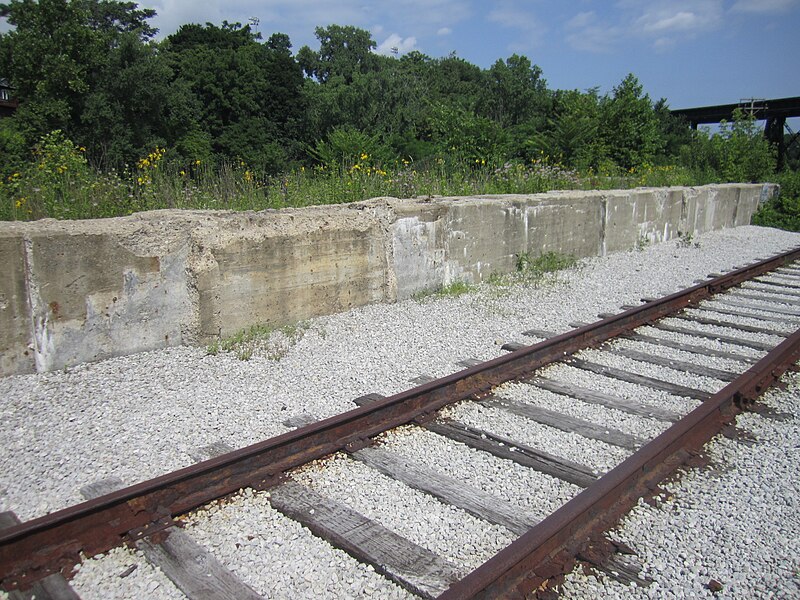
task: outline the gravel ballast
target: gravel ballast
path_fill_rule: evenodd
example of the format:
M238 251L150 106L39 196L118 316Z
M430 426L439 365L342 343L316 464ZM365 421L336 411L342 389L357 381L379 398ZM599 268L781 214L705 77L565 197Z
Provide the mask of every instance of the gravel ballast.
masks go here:
M596 321L596 315L692 285L695 280L800 245L800 235L763 228L743 227L696 236L699 247L685 247L674 241L582 262L580 267L549 276L535 286L487 286L463 296L369 306L307 322L279 362L257 353L247 362L230 353L208 355L205 348L181 347L123 357L51 373L10 377L0 380L0 510L12 510L24 521L82 501L80 487L112 475L130 485L191 464L198 448L221 442L236 449L287 431L286 419L309 414L324 418L354 408L353 399L366 393L392 394L411 387L410 380L420 375L442 376L462 368L455 363L468 358L486 360L505 353L499 347L507 341L534 342L521 332L534 328L563 333L575 321ZM753 447L723 439L713 447L725 472L692 471L671 489L675 496L657 509L639 507L631 518L636 532L618 534L643 554L646 572L659 586L642 591L595 578L574 576L566 587L568 597L716 597L702 585L707 575L724 583L722 597L740 597L738 590L770 590L774 597L798 597L798 523L797 418L781 422L742 417L759 442ZM281 575L264 574L239 551L217 557L258 591L270 597L314 598L319 590L304 576L311 567L331 587L331 597L405 597L405 592L274 512L263 492L231 499L231 509L244 516L270 510L269 523L258 525L256 516L242 531L246 541L251 528L261 528L253 539L292 544L291 561L300 561ZM694 579L677 575L698 563L651 544L647 535L665 535L667 525L647 525L668 516L668 524L694 518L690 508L719 496L699 492L710 476L723 483L733 471L738 482L756 473L756 483L727 488L720 483L720 495L733 494L717 518L717 538L731 538L729 563L746 564L748 551L758 549L769 583L759 589L755 577L736 578L710 559ZM571 439L569 434L547 428L523 427L490 408L473 404L451 408L447 413L475 426L489 428L555 453L560 442L571 446L559 454L603 472L629 453L601 442ZM131 580L151 598L181 597L171 583L133 551L117 550L83 565L75 581L83 598L127 597L116 582ZM416 542L448 557L467 571L514 536L469 516L457 536L438 531L436 518L427 523L428 530L413 533ZM428 467L464 480L499 473L498 460L453 444L444 460L433 458L443 441L427 431L386 435L387 446L406 451ZM524 479L495 474L494 493L543 517L555 506L537 504L535 485L565 501L579 490L536 473ZM395 483L343 458L328 471L306 472L304 482L347 501L347 487L335 477L346 472L373 487L376 495L398 495ZM698 402L651 390L645 397L634 384L600 382L611 392L685 414ZM190 526L212 550L231 524L222 511L189 518ZM615 426L649 439L665 427L665 423L622 415ZM412 509L448 517L453 510L416 492ZM773 535L741 511L747 504L751 515L782 515L781 535ZM772 400L787 412L797 412L797 387ZM631 366L635 361L593 352L586 355L610 365ZM764 353L709 341L701 343L758 358ZM677 334L646 328L654 336L700 344ZM587 420L600 407L573 406L573 414ZM684 383L705 388L722 383L692 376ZM551 379L577 369L560 364L546 371ZM463 547L470 532L487 536L466 552ZM348 500L366 514L373 510L367 497ZM748 368L733 361L707 361L708 366ZM402 508L398 508L392 530L404 531ZM575 373L576 385L602 377ZM140 566L122 581L118 573L134 563ZM700 551L713 535L696 532ZM509 387L508 396L525 400L525 392ZM781 341L774 336L750 335L751 339ZM709 331L723 331L717 326L698 326ZM469 465L480 454L477 469ZM786 565L794 559L794 574Z
M682 471L680 478L663 486L665 491L653 507L641 501L625 519L623 525L610 536L627 544L637 552L643 563L642 575L654 581L649 587L625 586L604 575L586 574L579 568L570 575L563 587L563 598L623 598L638 599L727 598L800 599L800 481L798 477L800 460L800 374L783 377L788 389L769 391L761 400L776 411L792 415L784 421L771 420L755 414L742 414L737 419L737 426L755 438L755 443L750 444L717 436L706 448L711 464L708 468ZM716 593L712 592L713 582L719 584Z

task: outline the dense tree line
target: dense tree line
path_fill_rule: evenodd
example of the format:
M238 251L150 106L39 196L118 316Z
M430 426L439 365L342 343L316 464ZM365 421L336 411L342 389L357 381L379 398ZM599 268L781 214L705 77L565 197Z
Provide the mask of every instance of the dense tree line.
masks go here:
M156 32L147 22L156 14L133 3L110 0L13 0L0 6L13 29L0 37L0 74L10 81L21 105L13 118L0 121L0 143L7 162L25 160L39 138L56 129L85 149L90 163L102 169L123 169L157 147L167 148L173 160L241 160L272 173L322 155L329 161L359 145L385 159L421 160L446 154L468 160L529 159L543 153L570 166L600 168L605 162L627 169L647 162L668 160L691 135L686 128L674 124L663 101L654 104L631 74L609 93L549 90L541 70L525 56L514 55L484 70L458 57L432 58L416 51L396 58L374 54L376 45L369 32L353 27L333 25L315 30L319 48L303 47L294 55L289 37L278 32L264 40L247 25L223 22L222 26L187 24L161 42L154 39Z
M455 159L463 163L502 164L510 160L528 161L544 157L581 171L626 171L654 164L673 164L680 160L704 160L712 167L714 148L671 115L664 99L654 102L631 74L609 92L548 89L542 70L527 57L514 54L484 70L454 55L436 59L415 51L402 56L380 56L368 30L335 25L315 29L319 48L302 47L294 54L289 36L277 32L264 40L248 24L188 24L159 42L149 21L155 13L132 2L109 0L13 0L0 4L0 12L14 28L0 36L0 77L8 78L21 105L13 117L0 120L1 175L7 175L30 158L41 138L56 130L84 151L89 164L101 171L130 169L155 149L166 149L166 161L178 164L238 162L270 175L317 161L327 165L341 164L363 152L378 162Z

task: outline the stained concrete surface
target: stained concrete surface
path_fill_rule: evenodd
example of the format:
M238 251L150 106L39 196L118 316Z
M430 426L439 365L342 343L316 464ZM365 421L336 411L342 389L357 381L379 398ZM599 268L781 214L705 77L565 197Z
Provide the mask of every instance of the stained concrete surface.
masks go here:
M748 224L760 201L775 193L775 185L728 184L690 188L643 188L631 190L550 192L546 194L419 199L380 198L354 204L252 212L162 210L113 219L89 221L57 221L50 219L28 223L0 223L0 256L6 276L0 279L0 375L57 369L85 362L178 344L203 344L256 324L282 325L375 302L392 302L457 281L480 282L494 273L512 272L521 253L537 256L550 251L582 257L601 255L711 230Z

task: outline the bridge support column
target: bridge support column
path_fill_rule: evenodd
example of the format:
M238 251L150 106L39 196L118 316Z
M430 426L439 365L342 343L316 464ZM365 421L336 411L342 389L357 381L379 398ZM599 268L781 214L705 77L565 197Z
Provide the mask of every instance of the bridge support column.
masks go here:
M765 137L770 143L776 145L778 151L777 164L777 171L782 170L785 162L785 158L786 148L784 136L784 131L786 120L786 116L767 117L765 128Z

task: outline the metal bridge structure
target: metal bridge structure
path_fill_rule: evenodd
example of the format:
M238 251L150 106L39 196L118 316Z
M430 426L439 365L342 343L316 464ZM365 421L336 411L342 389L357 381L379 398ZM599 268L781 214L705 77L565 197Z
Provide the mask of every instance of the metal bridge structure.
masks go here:
M757 120L765 120L765 137L778 149L778 170L783 167L787 151L793 144L800 143L800 131L793 133L786 120L792 117L800 117L800 97L790 97L777 99L742 99L739 103L672 110L673 115L680 116L687 120L695 130L699 124L711 124L733 120L735 110L739 110L753 117ZM785 131L789 134L787 139Z
M12 89L9 85L6 79L0 78L0 117L7 116L11 116L17 108L19 103L17 99L13 98L12 93Z

